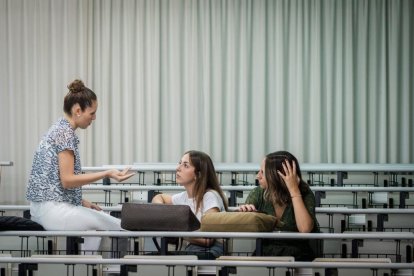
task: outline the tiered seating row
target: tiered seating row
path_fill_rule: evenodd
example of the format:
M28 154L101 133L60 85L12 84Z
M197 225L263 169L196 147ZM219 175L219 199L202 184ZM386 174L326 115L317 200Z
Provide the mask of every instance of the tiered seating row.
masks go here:
M379 174L383 174L388 176L387 181L387 185L393 186L398 182L397 175L411 175L414 171L414 164L334 164L330 163L312 164L302 163L301 168L302 172L309 175L310 185L324 183L329 185L344 186L344 179L348 179L349 174L361 174L373 176L371 185L379 186ZM177 163L135 163L131 166L127 165L107 165L99 167L83 167L83 172L94 171L98 171L110 168L124 169L126 167L130 167L132 171L139 172L140 180L144 180L144 173L154 173L153 184L159 184L163 182L162 175L167 173L171 174L169 182L174 182L174 173L177 167ZM259 169L259 163L215 163L215 169L219 175L226 174L231 174L231 179L229 184L246 184L246 175L253 175L250 179L250 184L254 184L255 175ZM322 177L326 174L331 175L335 175L336 180L331 178L327 181ZM410 183L405 182L405 180L401 179L401 184L409 184L413 185L412 179L408 179ZM237 177L242 175L240 183ZM140 181L139 184L147 184ZM220 183L225 184L225 182Z
M166 237L199 237L208 238L231 239L244 239L255 240L256 255L261 255L262 242L266 239L270 239L274 238L279 239L299 239L321 240L325 241L332 240L348 240L352 241L352 257L358 257L358 247L361 241L378 240L383 241L387 240L396 242L396 256L401 256L401 250L399 245L401 241L408 241L411 246L414 239L414 233L410 232L355 232L333 233L296 233L274 232L263 232L259 233L255 232L201 232L197 231L191 232L178 232L146 231L1 231L0 237L20 237L24 238L37 237L89 237L93 236L117 238L149 238L158 237L162 239ZM408 262L412 262L412 256L407 256ZM167 251L160 253L167 256Z
M365 208L375 206L379 202L374 200L374 195L378 194L385 198L386 202L389 202L389 195L394 193L398 194L399 201L398 204L398 208L404 208L408 207L405 200L409 198L410 193L414 193L414 189L410 187L329 187L325 186L321 187L311 186L311 190L315 193L316 206L322 206L322 199L326 198L326 193L352 193L352 201L349 205L354 208L360 205ZM92 184L83 186L82 189L87 192L100 191L98 192L104 191L105 195L105 205L111 204L110 196L112 191L120 191L120 199L118 203L122 203L129 200L133 195L128 196L128 193L137 192L147 192L147 196L144 201L150 202L153 196L159 191L168 192L175 192L182 191L184 187L172 185L127 185L123 184L111 185ZM229 206L236 206L237 204L236 198L241 197L239 193L248 192L256 186L249 185L247 186L228 186L221 186L223 190L230 193ZM359 205L358 194L365 193L366 195L361 201Z
M317 201L317 206L346 207L356 208L377 207L392 207L406 208L413 205L413 201L408 201L413 185L414 164L302 164L301 168L305 180L307 172L308 181L314 190ZM104 204L111 204L111 191L119 190L120 196L118 203L122 203L126 201L150 201L157 191L174 191L175 187L167 187L175 185L175 163L135 163L130 169L139 173L131 180L136 182L123 183L114 186L131 187L142 187L136 190L132 188L113 188L109 179L102 181L104 187L91 185L83 188L86 191L91 192L96 189L103 189L105 193ZM239 204L238 199L246 196L246 192L258 184L255 177L260 165L252 163L217 163L215 166L222 186L229 194L229 206L235 206ZM335 200L326 200L326 193L347 192L354 193L351 201L342 203ZM84 172L101 170L110 168L123 169L128 165L107 165L99 167L83 167ZM367 193L364 197L357 197L362 193ZM379 175L384 183L380 184ZM332 174L336 179L331 178ZM182 189L178 186L177 190Z
M388 220L390 215L397 215L401 218L407 218L403 221L409 222L414 214L414 209L402 209L372 208L367 209L355 208L320 207L316 207L316 213L318 216L322 228L327 228L329 232L335 232L334 219L335 215L343 216L341 228L336 230L339 232L343 232L351 228L351 224L358 222L357 224L367 226L362 230L369 231L386 231L388 230L385 224ZM3 213L16 211L23 212L23 217L30 218L28 214L30 207L29 205L0 205L0 212ZM107 212L115 212L120 213L123 206L119 205L117 206L103 206L102 209ZM400 227L402 232L404 227L409 231L410 224L401 224ZM374 226L372 219L368 221L368 216L372 216L376 219L376 223ZM329 215L326 223L324 220L324 214ZM235 207L230 207L230 212L236 209Z
M96 264L117 264L129 266L144 265L173 265L196 266L239 267L247 266L252 267L258 266L288 268L352 268L387 269L407 269L412 270L414 267L414 263L410 262L406 263L376 262L377 258L368 262L365 258L363 262L349 262L349 260L328 259L318 260L314 262L280 262L261 260L250 261L249 259L241 261L234 257L230 257L219 260L211 261L166 259L155 256L152 258L147 256L142 258L138 257L117 258L103 259L95 257L83 256L83 258L69 257L37 257L33 256L24 258L14 257L0 257L0 263L38 264L45 263ZM111 237L159 237L163 238L168 237L196 237L219 238L244 239L255 239L258 245L265 238L294 239L300 238L305 239L342 240L350 240L354 241L367 240L383 241L387 240L399 242L403 240L412 242L414 239L414 233L351 233L333 234L325 233L319 234L279 233L269 233L201 232L157 232L147 231L143 232L127 231L5 231L0 233L0 236L11 237L11 236L50 237L104 236ZM20 266L21 269L30 269L30 266ZM124 273L129 271L124 269Z
M131 258L109 259L104 259L87 257L81 258L66 257L58 258L41 257L31 258L33 257L23 258L0 257L0 263L7 263L42 264L60 264L64 263L77 264L93 264L91 265L115 264L131 266L144 265L171 266L205 266L228 267L256 267L279 268L312 268L357 269L387 269L398 270L402 269L407 270L411 270L414 268L414 264L400 263L374 262L376 261L366 262L333 261L301 262L284 262L248 260L241 261L231 260L216 260L212 261L200 260L188 260L157 258Z
M29 231L25 233L21 231L10 231L0 232L0 237L17 236L22 237L27 243L30 237L42 238L51 237L60 237L99 236L141 238L159 237L162 241L167 237L213 237L233 239L254 239L256 251L261 252L261 244L265 238L276 238L287 239L292 238L311 239L331 241L350 241L352 250L350 257L362 258L358 248L365 242L374 241L382 241L395 242L395 263L376 263L374 259L379 258L370 258L369 263L354 262L350 264L349 258L332 264L333 260L325 259L320 262L310 263L291 262L287 263L281 262L269 265L265 262L251 261L221 260L220 266L214 262L220 261L206 261L194 260L194 266L207 265L221 267L230 266L258 266L298 268L360 268L379 269L384 268L395 270L407 269L412 271L412 246L414 238L412 231L406 233L402 227L398 233L384 232L346 232L352 224L365 225L366 221L365 215L376 215L376 228L370 227L366 230L387 231L384 224L390 214L405 215L414 215L414 209L410 209L406 201L412 192L412 179L402 178L398 180L397 175L404 175L411 177L414 171L414 164L363 164L303 164L301 168L303 172L307 172L317 201L316 214L328 214L329 218L328 229L334 229L333 214L344 215L344 224L339 233L300 234L296 233L249 233L195 232L152 232L100 231L96 233L88 231ZM138 183L119 184L113 185L106 180L101 184L94 184L83 187L84 192L105 191L105 211L111 211L120 212L122 206L111 206L112 202L110 196L112 191L120 191L120 204L130 199L134 200L130 193L146 191L148 196L142 202L148 202L156 192L162 191L171 192L182 190L182 187L175 185L174 175L176 164L154 163L137 164L131 168L138 172ZM219 175L223 179L230 176L229 182L220 183L232 183L221 187L230 194L230 202L232 206L237 206L237 198L254 188L254 175L258 169L258 164L216 164L216 168ZM135 255L130 260L124 259L100 259L88 260L96 264L121 264L124 268L124 275L128 275L129 266L157 264L158 258L134 259ZM326 193L338 194L343 192L352 193L351 208L324 207L323 199L327 198ZM375 181L370 185L349 186L345 181L350 173L371 173ZM376 208L385 197L386 207L393 207L390 195L398 194L398 208ZM15 210L25 211L30 208L26 206L0 206L0 212ZM401 263L401 241L406 241L408 250L405 258L408 264ZM30 258L16 258L10 257L13 261L3 262L7 257L0 257L0 263L31 263L24 261ZM98 167L83 168L85 172L106 169L110 167L123 168L127 166L104 166ZM389 176L389 182L384 182L384 187L380 187L378 177L379 173ZM321 174L335 175L337 180L325 181ZM168 260L164 265L180 265L178 260ZM147 177L149 172L153 173L152 185L148 185ZM29 260L38 260L42 263L42 257L36 258L32 256ZM65 257L52 261L61 264ZM77 263L77 259L69 257L71 263ZM318 186L322 182L329 185ZM373 195L379 195L379 200ZM163 174L172 174L164 177ZM43 260L46 264L51 262ZM320 178L315 180L315 175ZM364 193L361 200L361 193ZM250 178L245 177L250 174Z

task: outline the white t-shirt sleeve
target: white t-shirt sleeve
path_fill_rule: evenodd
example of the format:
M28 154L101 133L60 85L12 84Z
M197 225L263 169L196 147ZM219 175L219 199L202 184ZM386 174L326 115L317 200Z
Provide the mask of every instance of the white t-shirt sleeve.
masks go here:
M203 198L203 210L199 211L200 212L195 213L195 204L193 200L193 199L188 198L188 196L186 192L182 192L177 194L172 195L172 204L177 205L188 205L199 220L201 220L202 215L212 208L218 208L220 212L225 210L223 201L222 200L219 194L215 191L210 191L206 192Z
M213 208L218 208L220 212L221 211L224 211L224 205L222 200L219 194L215 191L210 191L206 192L203 198L203 213L204 213Z
M172 204L175 205L188 205L188 197L186 192L180 192L182 193L175 194L171 196Z

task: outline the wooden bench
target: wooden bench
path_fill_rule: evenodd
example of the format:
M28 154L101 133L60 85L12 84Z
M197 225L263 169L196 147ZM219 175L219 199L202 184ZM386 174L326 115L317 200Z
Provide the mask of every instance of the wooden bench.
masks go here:
M45 259L50 259L50 263L46 264L63 264L67 266L66 271L66 275L74 274L72 275L77 275L80 273L75 273L75 265L79 263L75 260L83 260L89 262L86 266L86 271L87 275L94 275L94 270L96 273L96 275L101 276L103 275L102 264L98 263L94 264L92 263L96 260L102 260L102 255L49 255L37 254L27 258L28 259L37 259L41 258ZM33 271L37 271L41 270L38 275L47 275L48 268L45 264L47 263L42 263L43 268L39 270L39 264L31 262L20 262L16 268L18 269L18 275L32 275ZM66 260L69 258L74 261L73 263ZM90 267L92 267L92 272L93 273L89 274ZM53 273L58 273L54 267ZM72 268L70 271L70 267ZM72 273L69 272L72 271Z
M268 262L293 262L295 261L294 257L290 256L221 256L216 260L219 261L247 261ZM237 267L224 266L222 267L217 267L217 275L220 276L227 276L231 273L233 274L237 273ZM267 267L269 274L270 275L274 274L274 272L276 268L274 267ZM290 270L290 267L286 269Z
M0 267L0 275L8 276L12 276L12 268L11 263L6 263ZM12 257L11 254L0 254L0 260L3 257Z
M391 259L387 258L317 258L312 262L339 262L343 263L345 262L358 263L391 263ZM325 276L338 276L338 268L325 268ZM376 269L371 269L373 275L378 275L378 270Z
M392 271L394 275L412 275L402 273L412 273L414 267L414 263L400 263L358 262L343 262L341 258L336 262L295 262L288 262L282 261L278 262L272 261L259 261L253 260L249 261L227 260L187 260L167 259L157 258L160 256L150 256L144 259L128 259L124 258L108 259L103 258L99 259L88 258L87 256L79 257L67 256L62 258L58 257L4 257L0 258L0 263L21 264L33 265L40 264L59 264L63 265L68 264L84 264L95 265L99 264L106 265L125 265L144 266L148 265L169 266L199 266L234 267L244 267L267 268L296 269L301 268L314 269L335 268L347 271L345 275L350 274L348 269L358 270L365 269L371 269L380 270L387 269Z
M192 261L198 260L198 257L194 255L169 255L165 256L159 255L126 255L123 259L132 260L137 259L149 261L153 259L162 260L174 260L181 261L179 260L186 262L181 266L185 268L186 271L180 270L175 273L175 265L167 265L168 275L187 275L198 276L198 267L188 263ZM120 276L136 275L128 272L138 272L137 276L138 275L161 275L160 271L156 271L157 269L160 270L160 266L142 265L121 265L121 271Z

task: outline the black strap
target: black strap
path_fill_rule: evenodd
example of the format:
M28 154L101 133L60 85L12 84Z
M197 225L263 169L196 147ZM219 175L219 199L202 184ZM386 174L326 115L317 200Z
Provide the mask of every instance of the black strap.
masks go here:
M165 239L167 239L167 244L171 244L175 245L175 251L179 251L177 250L181 249L182 243L182 238L169 237L171 238L166 237ZM156 237L152 237L153 242L158 252L161 253L161 246L160 246Z

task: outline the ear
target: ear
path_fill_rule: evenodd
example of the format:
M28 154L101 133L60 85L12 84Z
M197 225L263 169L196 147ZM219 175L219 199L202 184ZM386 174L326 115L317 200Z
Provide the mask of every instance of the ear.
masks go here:
M197 178L201 176L201 172L197 172L196 174L195 172L195 176L194 179L197 180Z
M82 111L79 104L77 103L73 105L72 108L72 115L77 117L81 117L80 116L82 112Z

